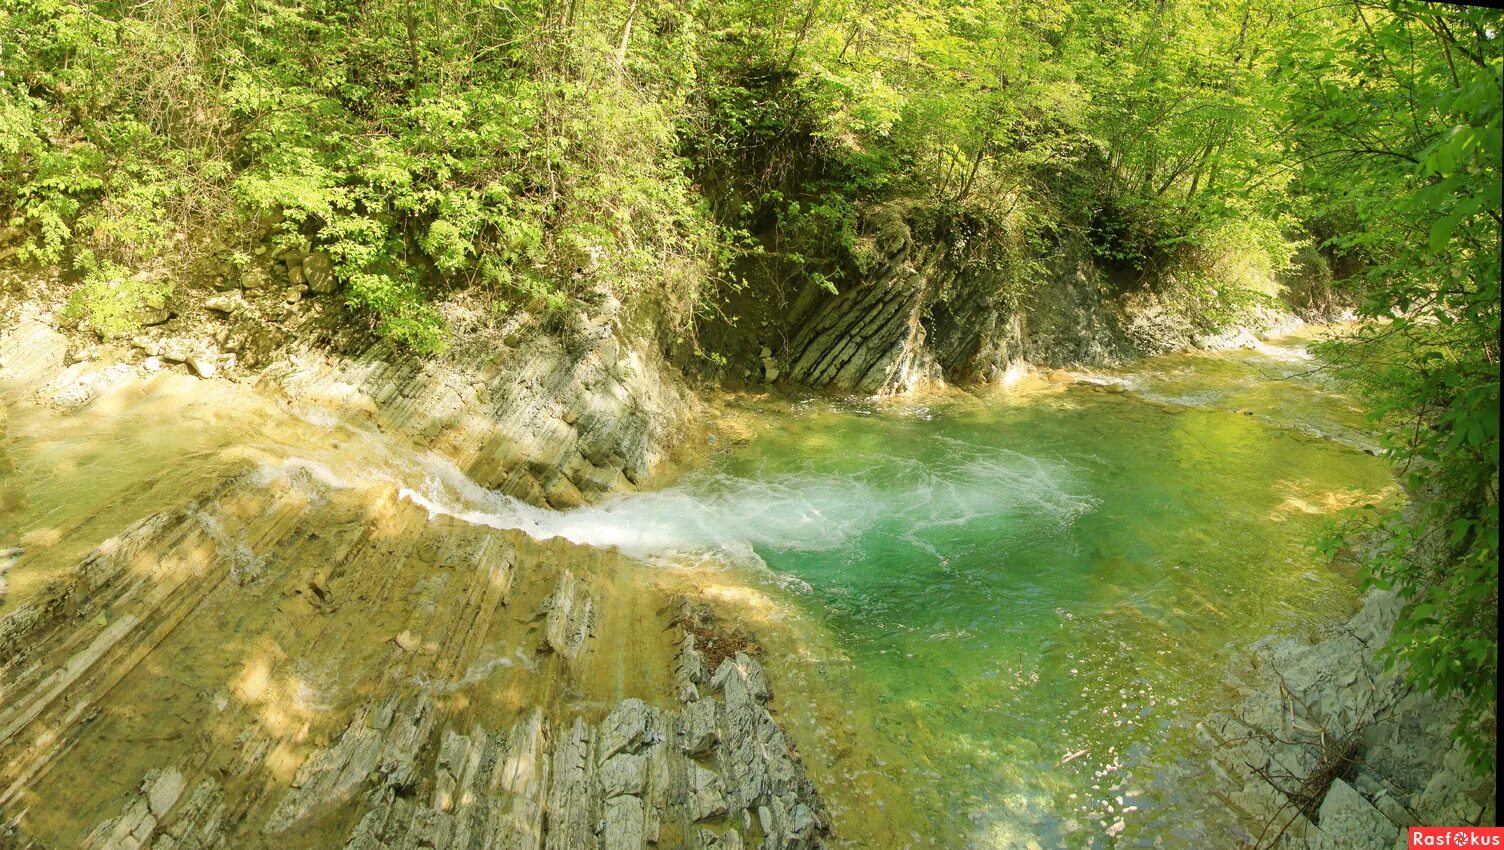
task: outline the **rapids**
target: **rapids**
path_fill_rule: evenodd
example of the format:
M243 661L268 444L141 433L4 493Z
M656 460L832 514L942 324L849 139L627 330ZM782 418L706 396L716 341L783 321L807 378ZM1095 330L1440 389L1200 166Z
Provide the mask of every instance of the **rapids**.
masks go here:
M1353 613L1358 595L1352 574L1317 557L1313 538L1338 511L1368 500L1395 497L1391 480L1354 403L1317 365L1301 338L1246 349L1156 357L1119 372L1078 374L1074 383L1039 383L979 398L887 403L817 399L750 405L746 423L755 436L719 451L713 462L659 491L628 495L565 513L542 511L472 490L440 473L407 494L432 511L621 550L660 564L718 561L834 642L834 652L814 664L843 666L864 694L861 708L897 751L891 771L913 791L938 846L1099 847L1120 834L1120 846L1203 847L1229 842L1238 828L1196 769L1196 720L1224 705L1223 675L1229 661L1271 635L1306 634Z
M1120 371L1026 379L1017 387L913 401L835 400L815 397L730 399L728 413L687 435L710 459L659 490L620 495L573 511L548 511L487 491L439 455L418 452L368 426L186 378L152 383L116 405L97 403L62 428L45 412L16 409L9 425L20 479L32 483L26 503L7 517L8 530L33 552L10 577L11 604L18 604L84 554L91 527L119 524L110 506L170 505L227 472L252 466L263 482L304 476L336 489L387 484L432 515L620 550L735 606L762 640L783 716L800 747L836 755L810 770L847 831L861 823L841 810L898 805L841 765L852 751L910 797L901 802L914 844L945 847L1221 846L1235 839L1239 825L1209 790L1219 779L1202 775L1196 722L1224 705L1227 664L1270 636L1308 634L1353 612L1359 594L1351 572L1318 558L1312 539L1338 511L1364 501L1395 497L1395 488L1355 405L1294 338L1249 349L1157 357Z

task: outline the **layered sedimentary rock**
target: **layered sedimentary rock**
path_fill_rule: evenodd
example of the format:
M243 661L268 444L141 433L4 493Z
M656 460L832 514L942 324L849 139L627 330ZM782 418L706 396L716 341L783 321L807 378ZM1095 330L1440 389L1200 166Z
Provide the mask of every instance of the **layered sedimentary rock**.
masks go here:
M789 379L806 385L867 393L908 391L939 375L931 353L925 346L927 330L921 318L934 284L928 256L915 250L907 228L899 221L892 221L879 230L874 242L878 258L870 274L857 284L832 295L815 287L807 288L791 311L787 347L780 355Z
M818 797L768 708L771 697L759 663L743 653L707 671L693 635L672 627L668 602L635 566L612 553L434 517L390 488L334 488L300 466L269 473L264 467L227 478L182 508L145 517L102 543L69 573L3 612L0 628L0 847L111 850L211 848L525 848L623 850L652 847L793 849L820 846L826 828Z
M341 410L364 409L379 423L452 458L479 484L531 502L559 508L575 506L602 494L643 485L674 442L680 422L695 412L697 405L673 370L653 353L624 345L608 322L580 319L559 339L540 334L515 349L485 349L432 362L406 355L381 342L356 354L336 357L307 351L265 371L259 380L299 403Z
M988 247L945 235L916 231L901 205L869 210L863 223L864 268L834 293L812 284L804 285L781 315L761 317L765 338L780 339L778 350L767 351L764 373L814 387L871 394L900 394L941 383L968 384L995 380L1016 364L1104 363L1122 358L1135 350L1125 333L1125 308L1105 294L1097 271L1081 251L1065 246L1033 273L1037 278L1021 289L1012 271L985 257Z
M1235 710L1205 723L1208 760L1216 764L1227 792L1221 796L1240 814L1261 846L1329 850L1382 849L1405 845L1407 827L1414 824L1492 824L1495 816L1493 776L1479 776L1468 766L1464 749L1450 739L1462 706L1407 687L1400 672L1386 668L1376 655L1393 626L1401 601L1388 592L1370 594L1361 613L1316 644L1286 638L1260 647L1239 679L1244 701Z
M896 203L864 210L855 252L836 291L800 276L764 287L778 297L743 295L736 299L737 325L717 332L747 376L862 394L903 394L943 384L970 385L992 382L1023 366L1100 366L1173 350L1222 347L1235 339L1202 315L1159 294L1151 274L1103 267L1080 237L1057 233L1048 249L1001 244L1010 237L973 232L975 223L938 216L919 205ZM1248 308L1241 311L1238 325L1264 332L1293 317L1273 310Z
M0 384L57 409L78 409L119 387L159 371L180 371L202 378L224 375L253 378L269 394L282 396L305 411L323 411L330 419L364 417L416 445L448 456L481 485L541 506L573 507L611 492L634 489L646 483L678 441L682 423L700 408L680 374L649 346L627 345L616 321L617 305L591 318L576 315L554 334L534 330L510 347L476 336L445 357L423 358L381 342L352 343L345 352L302 344L284 332L281 348L261 352L250 372L206 334L175 327L192 317L143 332L128 345L91 345L61 333L52 316L28 307L0 323ZM270 324L228 304L209 298L200 323L205 330L230 320L263 328Z

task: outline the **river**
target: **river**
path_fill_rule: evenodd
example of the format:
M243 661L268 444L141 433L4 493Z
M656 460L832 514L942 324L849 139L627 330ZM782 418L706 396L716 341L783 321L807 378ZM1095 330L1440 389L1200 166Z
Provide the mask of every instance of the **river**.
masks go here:
M122 408L135 418L112 420L110 409L94 409L61 432L44 412L18 413L11 423L20 478L35 485L27 507L11 517L21 538L57 544L11 577L14 603L81 556L88 524L115 525L110 504L172 503L247 460L269 470L296 470L336 485L389 482L426 509L482 524L620 549L692 585L754 598L786 724L831 759L810 769L829 791L839 827L860 829L860 812L899 805L914 845L985 848L1202 847L1229 845L1240 827L1211 792L1197 721L1228 705L1227 666L1269 636L1309 634L1352 613L1359 595L1351 570L1318 557L1313 539L1342 509L1396 493L1355 402L1318 365L1301 336L1252 348L1151 358L1123 370L1031 377L1010 388L890 401L795 396L735 397L688 435L710 458L664 487L561 513L534 508L484 490L436 455L415 453L382 434L263 403L248 409L239 395L174 383Z
M871 719L899 755L889 769L914 795L924 827L940 847L1098 847L1119 834L1120 846L1205 847L1228 841L1233 819L1205 786L1193 788L1197 720L1226 705L1227 663L1270 635L1304 635L1353 613L1358 595L1353 574L1316 554L1314 538L1343 509L1395 493L1359 409L1296 337L1253 348L1158 357L1117 372L1085 373L974 397L886 402L813 398L744 402L740 423L752 433L667 488L560 514L521 508L468 508L470 519L606 546L667 565L710 556L831 637L837 652L818 663L849 665Z

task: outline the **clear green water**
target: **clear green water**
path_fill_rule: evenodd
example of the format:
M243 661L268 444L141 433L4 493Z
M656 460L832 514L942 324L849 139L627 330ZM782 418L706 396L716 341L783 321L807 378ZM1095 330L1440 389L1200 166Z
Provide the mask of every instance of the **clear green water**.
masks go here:
M1352 579L1316 557L1311 545L1316 529L1338 509L1390 488L1386 463L1360 450L1367 442L1359 412L1324 376L1304 374L1314 365L1297 341L1256 350L1159 358L1118 374L1094 377L1117 389L1080 384L936 405L806 402L767 405L751 417L755 438L720 451L715 461L668 488L562 514L511 509L501 522L659 558L704 551L768 572L784 600L831 634L874 704L864 707L902 758L891 770L913 794L927 821L920 829L944 847L1231 847L1235 827L1196 765L1207 761L1193 725L1229 699L1223 686L1229 661L1272 634L1305 634L1353 612L1357 595Z
M1120 373L1093 377L1118 391L1082 383L936 404L806 401L762 403L744 416L755 436L739 443L705 428L693 438L717 443L712 462L669 487L563 513L534 509L481 489L443 459L411 453L367 433L292 422L274 409L246 411L228 399L204 398L195 384L154 386L138 433L91 432L88 416L116 416L96 404L67 439L48 433L45 418L20 416L10 424L33 448L19 458L24 480L41 481L15 530L65 542L34 546L55 564L72 563L76 520L113 501L170 503L165 490L196 491L177 475L148 475L168 452L177 470L279 462L334 481L369 478L405 482L409 497L474 521L609 546L653 560L712 555L836 644L840 675L858 683L862 714L885 739L884 765L920 809L919 837L941 847L1234 847L1236 824L1217 799L1194 723L1227 704L1227 663L1270 635L1305 633L1351 613L1357 596L1350 577L1317 559L1310 545L1315 530L1339 508L1392 489L1385 462L1360 450L1370 443L1358 411L1293 342L1259 350L1159 358ZM26 592L48 573L12 574L12 596ZM164 396L197 400L180 416L164 417ZM818 676L807 676L810 693L788 697L819 699ZM223 451L252 442L265 451Z

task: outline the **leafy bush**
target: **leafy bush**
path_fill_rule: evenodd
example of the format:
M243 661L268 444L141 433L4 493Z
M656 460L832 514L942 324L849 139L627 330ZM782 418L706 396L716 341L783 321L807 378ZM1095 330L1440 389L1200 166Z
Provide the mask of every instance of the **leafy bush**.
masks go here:
M677 111L685 96L693 31L673 4L631 4L585 21L561 5L521 5L499 15L486 3L231 2L211 9L185 0L127 7L56 0L19 0L0 10L0 71L0 159L14 178L0 188L0 207L20 237L19 260L91 270L107 262L129 267L167 251L205 250L221 235L256 232L270 221L275 242L326 251L346 301L382 334L418 350L443 347L443 324L429 300L449 288L482 285L495 289L497 301L553 309L603 288L624 295L655 288L668 268L679 291L666 301L693 312L699 282L714 273L720 237L694 193L677 158ZM81 300L104 303L97 281ZM669 324L683 329L688 316L673 315Z
M1351 214L1358 226L1330 238L1335 249L1369 258L1369 264L1352 280L1366 324L1328 349L1345 374L1361 387L1414 504L1405 510L1370 510L1359 528L1381 528L1385 543L1366 571L1370 584L1397 589L1406 603L1385 653L1417 686L1464 700L1467 709L1457 732L1480 770L1492 769L1496 747L1498 643L1499 378L1501 190L1501 45L1481 33L1500 31L1499 13L1480 9L1455 10L1445 19L1426 6L1408 5L1368 10L1370 28L1330 41L1296 43L1293 47L1311 58L1312 76L1292 83L1290 101L1299 143L1307 152L1302 182L1322 201L1316 208L1333 218ZM1387 57L1403 48L1411 61L1398 70ZM1453 28L1480 36L1464 45ZM1369 140L1364 148L1353 149L1355 136Z
M111 263L90 273L79 288L74 291L64 309L65 318L86 318L95 332L104 337L126 336L140 329L142 311L149 309L161 309L172 289L171 283L144 276L127 276L127 270Z

